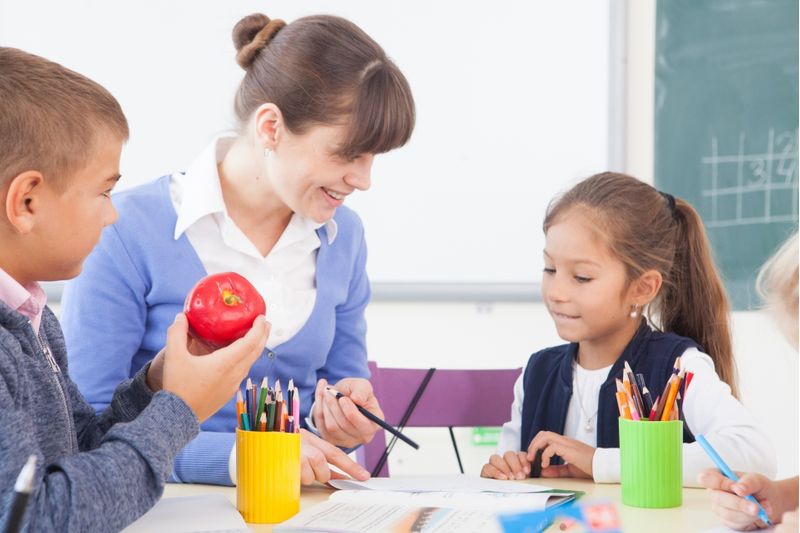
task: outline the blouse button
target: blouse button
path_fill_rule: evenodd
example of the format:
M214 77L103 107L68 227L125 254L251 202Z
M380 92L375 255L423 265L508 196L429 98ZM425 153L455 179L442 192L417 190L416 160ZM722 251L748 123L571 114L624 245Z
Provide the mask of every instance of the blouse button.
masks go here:
M274 359L276 355L274 351L270 350L267 353L268 358L273 359Z

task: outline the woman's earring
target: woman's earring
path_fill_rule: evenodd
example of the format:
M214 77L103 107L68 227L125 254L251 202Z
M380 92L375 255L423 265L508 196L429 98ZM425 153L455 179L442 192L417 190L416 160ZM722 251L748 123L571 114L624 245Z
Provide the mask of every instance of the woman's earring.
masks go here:
M264 150L264 158L269 157L270 153L271 153L271 149L267 147L265 147Z
M632 318L636 318L638 315L638 305L634 304L632 307L632 309L629 316Z

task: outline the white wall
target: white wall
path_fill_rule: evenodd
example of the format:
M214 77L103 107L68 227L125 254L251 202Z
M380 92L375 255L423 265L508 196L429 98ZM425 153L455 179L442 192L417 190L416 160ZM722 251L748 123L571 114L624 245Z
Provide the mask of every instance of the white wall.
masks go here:
M244 73L235 64L230 30L241 17L257 10L290 21L305 15L330 12L351 19L379 42L408 78L417 105L417 123L411 140L403 149L376 157L369 194L356 194L347 199L364 220L370 241L369 273L374 280L384 282L524 282L530 269L542 268L540 231L532 234L535 246L510 247L495 238L500 227L539 227L538 214L554 194L588 173L608 165L609 109L609 0L566 0L558 2L439 0L426 6L423 14L400 3L359 0L289 0L218 2L207 0L172 0L155 4L106 0L39 0L35 2L0 0L0 42L56 60L104 84L120 101L130 121L131 136L122 154L120 190L187 167L214 135L233 126L233 95ZM416 246L417 258L409 262L406 248L396 245L399 235Z
M542 303L507 303L485 304L455 303L407 303L373 302L368 309L368 344L370 356L382 366L462 368L518 367L524 365L531 352L561 342ZM798 469L798 357L764 312L735 312L732 317L735 355L739 371L741 398L746 407L759 419L775 446L779 461L778 476L797 475ZM655 0L634 0L628 2L627 71L627 143L626 171L651 183L653 165L653 113ZM456 472L457 467L446 430L418 430L413 433L423 446L420 453L399 445L394 450L390 468L407 473L422 473L432 468ZM469 432L463 431L457 433L466 470L476 472L492 449L469 446ZM534 280L539 274L531 271Z

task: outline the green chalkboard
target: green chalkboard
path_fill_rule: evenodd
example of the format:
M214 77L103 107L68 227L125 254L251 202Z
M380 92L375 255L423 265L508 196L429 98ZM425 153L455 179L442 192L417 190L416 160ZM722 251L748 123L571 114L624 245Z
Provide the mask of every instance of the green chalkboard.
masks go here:
M754 309L759 303L754 290L754 279L760 265L790 233L798 229L798 0L659 0L657 4L656 34L655 131L654 172L656 187L692 202L703 217L712 246L735 309Z

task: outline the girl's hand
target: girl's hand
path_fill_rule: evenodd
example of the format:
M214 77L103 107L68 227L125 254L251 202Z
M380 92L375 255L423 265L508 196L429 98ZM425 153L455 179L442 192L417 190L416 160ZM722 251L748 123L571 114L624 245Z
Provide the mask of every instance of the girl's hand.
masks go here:
M315 393L315 400L312 414L314 423L321 436L327 441L335 445L349 448L362 444L370 442L380 428L360 413L355 405L359 405L382 419L384 415L375 396L370 382L362 378L343 378L333 388L342 393L344 397L338 399L325 390L329 383L324 379L319 379Z
M505 480L522 480L529 477L531 470L531 463L527 458L526 452L506 451L503 456L493 454L490 458L488 463L484 465L481 471L481 477Z
M776 533L786 533L797 532L799 527L798 516L798 508L793 511L784 513L781 520L781 524L778 525L775 530Z
M592 464L595 448L574 439L568 438L550 431L540 431L534 438L529 445L526 458L529 462L533 461L538 450L542 450L542 477L568 477L593 479ZM550 461L554 455L561 457L568 464L560 465L551 465Z
M748 531L768 527L765 523L758 519L758 507L752 502L747 500L743 497L752 494L765 509L771 521L776 522L780 514L774 509L780 498L775 482L760 474L745 474L741 476L738 482L733 482L716 469L712 468L703 471L697 480L710 491L712 510L721 518L724 525L733 529Z

